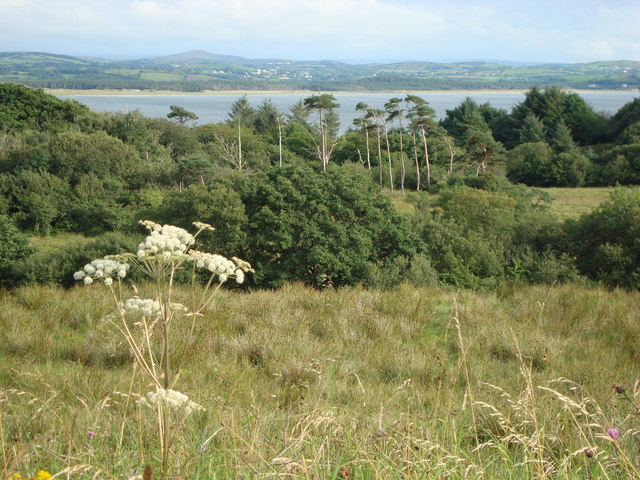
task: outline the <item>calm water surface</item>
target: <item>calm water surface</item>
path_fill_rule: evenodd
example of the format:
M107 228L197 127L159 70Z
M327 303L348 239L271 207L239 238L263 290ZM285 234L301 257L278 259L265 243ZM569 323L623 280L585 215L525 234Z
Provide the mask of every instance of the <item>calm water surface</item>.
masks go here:
M211 95L113 95L101 96L81 95L59 96L77 100L95 111L112 112L126 112L138 110L145 116L155 118L166 118L170 105L179 105L196 114L199 118L196 124L218 123L226 120L232 104L240 96L236 94L215 94ZM518 103L524 100L524 94L515 92L453 93L436 92L420 94L436 112L437 119L441 119L446 115L446 111L457 107L465 97L470 97L480 104L488 102L491 106L509 111ZM355 93L334 95L340 105L338 112L341 122L342 133L353 125L353 121L356 116L355 105L362 101L376 108L383 108L385 103L391 98L405 96L401 93ZM613 114L621 107L640 95L640 93L632 91L593 91L579 94L598 112ZM251 105L257 108L265 99L269 98L282 113L288 113L291 105L311 95L310 93L296 94L274 94L248 93L248 98Z

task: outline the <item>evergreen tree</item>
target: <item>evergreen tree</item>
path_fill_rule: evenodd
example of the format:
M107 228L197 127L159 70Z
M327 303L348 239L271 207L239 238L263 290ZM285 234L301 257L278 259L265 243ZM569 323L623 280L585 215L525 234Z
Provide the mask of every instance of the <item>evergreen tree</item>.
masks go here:
M546 135L544 123L532 112L528 112L519 131L520 143L544 142L546 138Z
M561 118L553 127L549 133L549 143L557 153L576 151L577 147L573 139L570 129Z
M435 110L429 106L428 102L419 96L413 95L407 95L404 100L410 104L409 110L407 116L411 123L411 128L421 136L424 150L425 161L427 172L427 190L430 191L431 187L431 167L429 159L429 154L427 136L428 130L435 127L433 120L435 116ZM418 159L416 155L416 167L419 173ZM417 188L419 190L419 180Z
M334 96L330 94L324 94L320 95L313 95L304 99L304 105L310 111L314 110L318 112L319 119L317 125L320 137L320 144L318 147L318 156L322 163L323 170L327 169L331 154L334 144L329 145L336 135L339 128L339 121L335 109L339 107Z
M368 169L371 169L370 152L369 131L372 126L371 121L370 115L371 107L363 102L359 102L355 107L356 111L362 112L362 116L354 119L354 124L362 128L365 136L366 160Z
M299 100L290 107L288 116L289 122L294 122L298 123L307 128L309 127L308 120L311 112L305 105L304 100Z
M194 113L185 109L185 108L175 105L170 105L170 113L166 115L168 119L176 119L180 125L184 125L189 120L197 120L199 117Z
M253 122L253 127L256 133L261 134L274 134L278 132L278 128L285 122L282 114L270 99L265 99L255 111Z
M464 145L467 151L472 164L476 166L476 176L486 171L486 167L495 161L498 156L504 151L504 147L494 139L491 130L479 112L468 112L464 127L466 131L464 138Z
M228 124L235 126L239 125L245 127L252 127L254 122L255 115L255 111L249 103L247 95L245 93L232 104L230 112L228 114Z
M404 152L403 141L404 127L403 123L404 115L403 100L402 98L394 97L385 104L385 109L388 115L387 120L390 121L397 119L399 125L398 129L400 136L400 148L401 170L401 190L404 196L404 186L406 174L406 171L404 159Z

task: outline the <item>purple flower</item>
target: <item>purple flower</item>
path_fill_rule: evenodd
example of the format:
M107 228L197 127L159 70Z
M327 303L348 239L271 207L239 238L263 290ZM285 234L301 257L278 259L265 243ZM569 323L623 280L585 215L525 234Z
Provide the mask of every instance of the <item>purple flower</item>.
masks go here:
M607 429L607 432L610 437L614 440L617 440L619 436L619 430L615 428L609 428L611 429Z
M97 435L95 432L91 431L90 431L87 433L89 437L93 437Z

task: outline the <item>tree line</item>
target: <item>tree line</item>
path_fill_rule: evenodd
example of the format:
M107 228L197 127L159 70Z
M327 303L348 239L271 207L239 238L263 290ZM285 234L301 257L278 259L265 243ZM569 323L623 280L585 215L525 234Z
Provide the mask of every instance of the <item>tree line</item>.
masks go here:
M336 99L330 94L309 95L283 114L268 100L254 108L243 95L232 105L226 123L193 125L196 115L174 104L164 120L147 118L136 112L114 114L96 113L78 103L15 84L0 84L0 211L4 240L0 249L0 277L6 286L30 282L71 283L67 270L101 254L130 249L141 218L188 227L193 219L211 223L218 229L206 239L208 250L248 259L257 269L250 285L276 287L288 281L301 281L316 286L361 284L387 287L406 281L424 285L444 284L474 288L494 287L509 279L532 282L595 281L637 289L640 282L634 236L640 224L638 191L619 189L604 206L577 221L562 222L549 213L549 196L536 186L637 184L640 171L640 98L628 103L610 118L594 111L579 95L554 88L529 90L511 113L466 99L438 123L428 101L415 95L391 97L382 110L358 103L359 116L348 131L340 136ZM28 244L26 235L47 235L75 231L91 238L72 245L38 248ZM411 213L399 214L385 193L398 190L412 207Z

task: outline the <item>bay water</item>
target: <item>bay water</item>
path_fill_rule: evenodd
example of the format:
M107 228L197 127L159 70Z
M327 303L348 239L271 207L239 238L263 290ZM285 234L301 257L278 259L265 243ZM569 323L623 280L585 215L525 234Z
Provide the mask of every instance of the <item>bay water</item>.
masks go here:
M199 125L222 122L228 119L228 114L232 105L240 96L239 94L191 94L151 95L58 95L64 99L74 99L86 105L93 111L126 113L137 110L143 115L153 118L166 118L170 105L178 105L196 114L199 118L194 124ZM426 100L436 112L436 120L446 116L446 111L457 107L466 97L470 97L480 104L488 103L495 108L504 109L510 112L513 107L524 100L524 93L511 91L477 92L429 92L416 94ZM352 120L362 114L355 111L356 103L363 102L381 110L391 97L404 97L406 93L339 93L334 95L340 106L337 110L341 123L341 134L354 125ZM613 115L625 104L640 96L640 92L632 91L585 91L579 93L596 111ZM247 93L248 102L256 109L265 99L270 99L281 112L288 113L291 106L302 99L309 97L312 93Z

